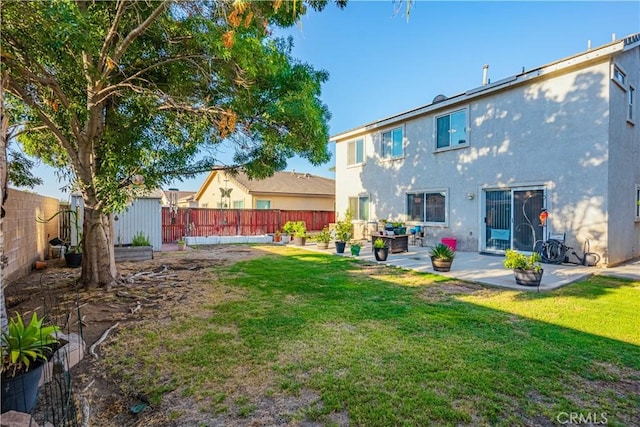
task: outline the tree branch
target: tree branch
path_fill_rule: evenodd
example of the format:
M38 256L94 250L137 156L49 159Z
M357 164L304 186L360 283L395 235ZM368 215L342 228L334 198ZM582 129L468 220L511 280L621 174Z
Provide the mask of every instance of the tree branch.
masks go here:
M12 79L8 79L8 90L18 97L35 111L44 124L57 138L69 156L77 160L74 148L71 143L62 133L51 119L45 114L37 103L24 91L22 87L14 83ZM40 126L36 129L40 130Z
M116 13L113 19L112 25L110 27L103 43L100 53L98 61L98 67L99 71L106 75L108 74L106 64L107 66L107 53L112 42L117 33L117 28L120 22L121 17L124 15L126 1L122 0L118 0L116 4Z
M169 1L163 1L140 25L131 31L117 48L114 56L113 61L117 64L124 53L130 44L152 24L166 9L169 5Z

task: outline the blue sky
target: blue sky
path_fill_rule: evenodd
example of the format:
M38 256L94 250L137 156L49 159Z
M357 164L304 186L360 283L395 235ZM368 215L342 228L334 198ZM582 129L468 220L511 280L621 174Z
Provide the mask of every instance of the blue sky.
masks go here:
M351 1L342 11L330 3L322 13L312 12L303 18L298 26L276 33L293 35L294 41L294 57L328 71L331 76L323 88L322 98L331 111L330 130L331 135L429 103L440 93L450 96L481 85L483 64L489 64L489 78L493 81L563 58L586 50L588 39L594 48L610 42L614 32L617 39L640 31L640 2L442 2L418 1L413 4L408 23L403 8L394 16L394 4L391 0L377 1ZM34 190L41 194L63 199L69 198L58 190L59 185L50 170L40 166L35 172L47 182ZM331 177L333 161L315 168L299 159L292 159L287 169ZM182 190L197 190L203 178L171 184Z

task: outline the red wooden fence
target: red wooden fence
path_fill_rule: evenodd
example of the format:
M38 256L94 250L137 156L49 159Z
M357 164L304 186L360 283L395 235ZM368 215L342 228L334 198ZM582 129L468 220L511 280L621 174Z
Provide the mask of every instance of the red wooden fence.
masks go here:
M295 211L273 210L231 209L192 208L179 208L173 212L167 207L162 207L162 235L163 243L175 242L183 236L222 236L245 235L260 235L280 230L287 221L304 221L307 229L311 231L321 230L325 225L335 222L335 213L331 211Z

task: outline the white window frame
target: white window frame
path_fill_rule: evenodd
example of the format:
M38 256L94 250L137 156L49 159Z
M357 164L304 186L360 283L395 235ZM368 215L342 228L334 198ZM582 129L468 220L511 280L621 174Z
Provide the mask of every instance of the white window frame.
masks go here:
M445 215L444 222L426 221L426 204L423 199L423 206L422 219L418 221L412 219L409 221L419 223L420 225L444 227L449 227L449 188L436 188L432 189L409 191L405 194L405 207L406 211L405 214L406 218L409 218L408 205L408 195L420 195L424 198L429 194L434 194L438 193L444 195L445 200L444 213Z
M623 91L627 90L626 86L627 82L627 74L620 66L616 64L612 64L611 71L611 80L620 87Z
M462 148L469 147L470 126L469 125L469 106L463 106L465 107L449 110L440 114L435 115L433 119L433 142L434 152L439 152L452 150ZM464 111L465 115L465 142L460 144L451 145L451 138L449 141L449 145L441 147L438 147L438 126L437 128L438 119L449 116L462 111Z
M380 157L384 160L395 160L399 159L404 158L405 154L405 125L394 127L384 131L380 131ZM401 136L402 151L400 155L393 155L393 132L400 129ZM391 143L389 147L389 155L385 155L385 149L384 135L388 133L391 134Z
M360 195L348 197L348 207L351 211L353 220L360 221L369 221L370 217L371 207L371 198L369 194L360 194ZM361 201L361 199L367 199L366 204L367 202L367 218L361 218L359 209ZM355 199L357 208L356 212L351 209L351 201Z
M635 222L640 222L640 184L636 184L635 187Z
M635 125L634 116L634 105L636 104L635 99L636 97L635 88L633 85L629 85L629 89L627 95L628 110L627 111L627 122L632 125Z
M234 200L232 203L233 210L234 209L244 209L244 200L240 199L242 200ZM237 205L239 206L236 206Z
M361 138L357 138L353 140L347 142L347 167L358 166L364 164L365 154L365 138L363 137ZM357 144L359 143L361 144L362 158L359 162L357 156ZM353 158L354 162L350 163L350 152L353 146L354 151Z

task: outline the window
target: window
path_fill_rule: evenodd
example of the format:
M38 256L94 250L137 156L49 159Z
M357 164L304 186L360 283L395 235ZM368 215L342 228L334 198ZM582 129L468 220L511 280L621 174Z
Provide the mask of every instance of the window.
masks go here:
M361 196L357 197L349 197L349 209L353 215L353 219L358 220L369 221L369 196Z
M633 107L635 99L635 89L634 87L630 85L629 87L628 94L628 114L627 121L633 123Z
M467 118L467 114L466 110L459 110L443 116L436 117L436 148L438 149L455 146L467 143L467 129L466 124Z
M618 66L614 65L613 68L612 75L612 79L617 83L624 89L625 89L626 81L626 75Z
M402 128L398 128L387 132L382 133L382 143L381 152L383 158L396 158L404 156L403 149L403 132Z
M362 164L364 159L364 139L359 139L348 142L347 166Z
M270 200L256 200L256 209L270 209Z
M244 209L244 200L235 200L237 201L233 201L233 209Z
M407 194L407 215L410 221L416 221L441 224L446 223L446 191L433 191L435 192L413 193Z
M636 185L636 198L635 215L636 221L640 221L640 185Z

